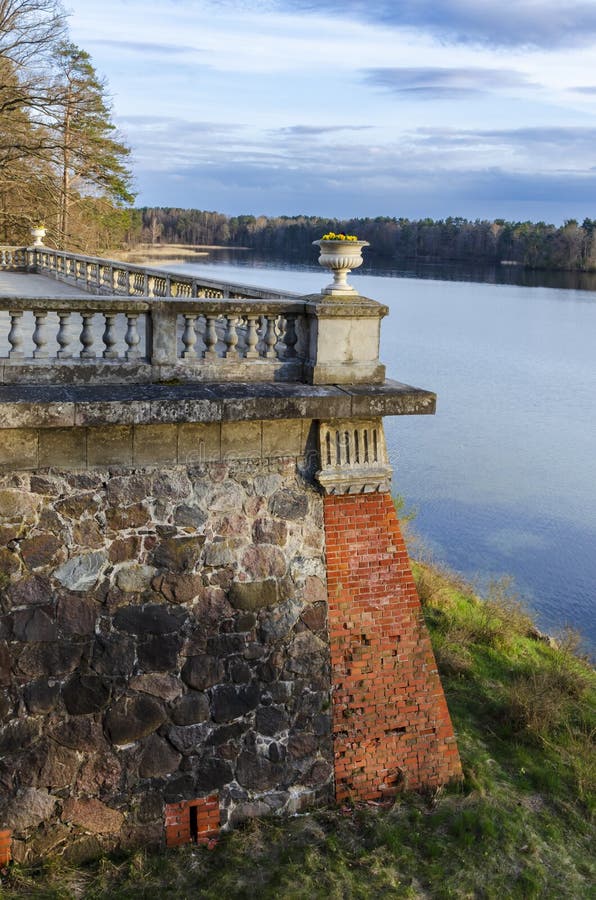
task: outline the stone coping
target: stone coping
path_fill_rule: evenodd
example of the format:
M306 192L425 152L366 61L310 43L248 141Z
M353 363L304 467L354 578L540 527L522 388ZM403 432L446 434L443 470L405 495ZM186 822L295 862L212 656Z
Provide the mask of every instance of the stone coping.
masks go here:
M291 419L369 418L374 416L435 414L436 396L433 392L389 380L380 385L313 385L278 383L261 383L95 385L0 385L0 429L29 428L59 428L80 426L153 424Z

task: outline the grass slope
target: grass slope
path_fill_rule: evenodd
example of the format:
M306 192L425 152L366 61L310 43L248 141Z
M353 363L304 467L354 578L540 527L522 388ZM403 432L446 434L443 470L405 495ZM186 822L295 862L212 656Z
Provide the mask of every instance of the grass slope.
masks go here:
M261 819L223 838L213 851L197 847L162 853L135 853L76 867L57 860L40 870L12 867L0 895L5 898L179 898L402 898L596 898L593 824L595 780L593 742L596 719L596 676L589 664L578 657L570 639L555 644L539 636L528 617L498 587L486 601L479 601L462 582L428 565L415 564L415 574L455 727L465 774L464 785L432 794L403 796L392 806L363 805L319 811L289 820Z

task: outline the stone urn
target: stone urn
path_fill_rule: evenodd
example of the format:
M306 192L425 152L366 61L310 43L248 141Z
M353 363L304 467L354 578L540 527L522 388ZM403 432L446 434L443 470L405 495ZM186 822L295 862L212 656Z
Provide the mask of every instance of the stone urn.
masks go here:
M320 248L319 264L333 272L334 281L320 292L325 295L357 295L358 291L347 282L347 276L351 270L361 266L363 261L362 254L363 248L369 246L368 241L332 239L320 239L312 243Z
M46 228L40 225L32 227L30 232L33 238L34 238L33 247L43 247L43 239L46 234Z

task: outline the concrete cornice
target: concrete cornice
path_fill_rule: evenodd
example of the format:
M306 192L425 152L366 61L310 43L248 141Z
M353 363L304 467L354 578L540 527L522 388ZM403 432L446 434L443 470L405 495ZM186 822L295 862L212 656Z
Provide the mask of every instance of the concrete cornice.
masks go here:
M432 392L393 381L387 381L383 384L337 385L313 385L282 383L257 383L97 385L0 385L0 429L23 428L58 428L95 425L193 423L258 420L297 419L368 418L376 416L435 414L436 395Z

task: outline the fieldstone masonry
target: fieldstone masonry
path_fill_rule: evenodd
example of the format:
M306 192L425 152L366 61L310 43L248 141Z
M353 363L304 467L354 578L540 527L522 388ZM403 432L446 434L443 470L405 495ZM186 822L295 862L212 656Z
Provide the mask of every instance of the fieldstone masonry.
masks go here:
M136 298L0 298L10 321L8 356L0 357L0 615L0 865L59 852L79 861L116 847L206 842L249 817L298 811L319 802L381 799L405 788L435 787L461 775L454 735L389 491L391 474L382 426L383 415L433 414L435 394L385 379L378 353L380 323L388 308L365 298L317 295L304 298L224 285L178 282L174 297L169 273L120 271L117 263L18 247L1 258L0 266L36 268L85 285L90 291L138 294ZM54 340L68 351L46 353L46 317L60 323ZM126 314L125 355L115 352L114 319ZM75 310L85 315L77 345L65 324ZM91 325L94 314L105 320L101 359ZM145 316L146 347L138 349L137 315Z
M284 457L186 466L21 472L0 476L0 568L2 572L0 630L0 779L2 824L13 831L15 858L35 857L59 846L80 857L110 846L163 841L164 804L177 804L217 792L222 825L234 825L248 816L283 810L292 812L333 796L333 762L322 496L299 475L305 460Z

